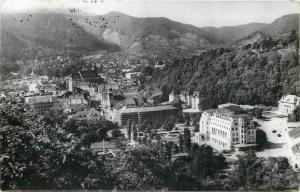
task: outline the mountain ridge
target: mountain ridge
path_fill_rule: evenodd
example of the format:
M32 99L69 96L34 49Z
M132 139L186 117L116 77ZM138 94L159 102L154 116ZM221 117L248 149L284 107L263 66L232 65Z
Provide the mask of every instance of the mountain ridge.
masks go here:
M143 18L135 17L115 11L102 15L88 16L84 15L59 13L47 13L1 14L1 21L2 25L1 30L1 46L5 49L20 49L15 45L22 44L20 48L27 47L27 49L41 47L48 47L56 49L70 49L90 51L105 50L111 51L120 50L135 54L143 54L180 55L186 53L191 53L197 50L229 46L236 41L245 37L256 31L260 31L271 36L273 38L285 38L294 28L298 33L299 29L299 18L297 14L285 15L268 24L262 23L250 23L236 26L212 27L204 27L200 28L190 24L186 24L163 17L147 17ZM9 33L10 37L5 35Z

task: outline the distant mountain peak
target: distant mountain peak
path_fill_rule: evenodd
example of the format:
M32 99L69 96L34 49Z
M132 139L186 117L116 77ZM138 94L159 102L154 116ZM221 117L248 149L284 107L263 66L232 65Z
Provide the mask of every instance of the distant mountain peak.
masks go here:
M264 38L265 35L269 35L273 38L281 38L289 35L293 29L299 30L299 19L297 14L286 15L277 19L270 24L258 23L251 23L237 26L215 27L209 27L199 28L189 24L185 24L162 17L153 17L143 18L135 17L116 11L112 11L103 15L91 16L84 16L80 14L48 13L34 13L28 21L26 14L12 14L1 17L2 24L2 29L12 34L5 42L6 46L21 44L32 44L34 47L43 46L62 49L71 48L78 48L86 50L115 50L119 47L130 53L158 55L176 55L181 56L185 53L190 54L198 50L229 46L240 39L244 41L247 39L250 41L257 39ZM25 20L19 17L25 17L26 23L18 23L18 20ZM18 45L12 48L18 49ZM14 18L20 18L15 21Z
M116 11L111 11L103 15L105 17L132 17L133 19L133 16L128 15L124 13Z

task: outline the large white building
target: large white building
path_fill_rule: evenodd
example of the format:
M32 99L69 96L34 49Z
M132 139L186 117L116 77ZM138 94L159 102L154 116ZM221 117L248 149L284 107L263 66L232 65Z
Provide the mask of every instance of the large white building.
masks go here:
M227 109L212 109L203 112L202 116L199 123L200 129L199 131L198 142L203 144L203 140L210 145L215 149L220 151L227 150L247 148L254 147L256 144L256 128L254 127L253 118L252 116L245 114L237 114Z
M295 95L285 95L287 96L283 96L278 103L278 111L283 114L286 115L287 115L291 114L294 110L300 103L300 97L299 97Z

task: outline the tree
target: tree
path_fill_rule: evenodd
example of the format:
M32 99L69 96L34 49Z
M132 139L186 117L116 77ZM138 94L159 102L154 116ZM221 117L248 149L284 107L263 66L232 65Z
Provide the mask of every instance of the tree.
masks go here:
M171 131L173 129L174 125L174 123L170 120L166 120L163 124L162 126L164 130L169 131Z
M185 121L184 117L182 113L183 112L177 112L176 118L176 122L179 123L184 123Z
M131 140L131 126L129 120L128 121L126 127L126 131L128 141L129 140Z
M300 108L298 105L290 115L289 113L288 120L290 122L296 122L300 121Z
M22 103L1 103L0 108L0 138L1 146L1 189L58 189L105 188L109 186L109 180L106 174L103 170L103 161L93 154L88 148L84 148L85 144L83 139L74 133L69 133L68 131L78 129L71 129L65 130L63 125L58 124L56 129L47 129L46 127L52 125L47 125L43 118L38 116L26 105ZM51 133L55 130L55 134Z
M173 145L172 152L173 156L174 155L180 152L178 145L175 143Z
M151 76L154 70L151 66L147 66L142 69L142 74L146 76Z
M164 93L165 98L170 91L175 89L184 90L202 90L199 99L199 104L203 110L217 107L218 104L229 102L240 104L245 104L254 105L260 103L266 105L275 105L282 95L293 92L297 83L298 75L298 67L294 64L298 63L298 55L297 50L288 51L288 54L282 54L268 49L273 47L273 39L266 38L260 43L265 50L254 55L251 50L223 49L225 50L215 49L189 59L177 59L170 65L165 67L164 71L154 71L152 78L148 86L160 87ZM294 46L294 42L289 45Z
M293 42L293 41L297 40L297 34L295 29L294 28L291 32L289 37L288 38L289 42Z
M185 124L186 126L190 126L190 123L191 119L189 115L190 114L185 114L184 119L185 117Z
M101 141L107 137L107 132L111 130L118 129L118 125L110 121L104 120L99 120L91 121L85 120L69 119L69 120L65 122L62 126L62 127L66 132L68 134L72 134L77 137L80 138L80 142L83 146L84 147L89 147L92 143Z
M185 147L185 150L188 152L189 151L191 147L191 143L190 132L187 127L186 129L185 127L183 137L183 143Z
M132 141L136 141L137 139L137 125L136 124L132 124L131 129L133 137L132 139L134 140Z
M134 148L129 148L122 152L115 158L110 161L107 161L107 168L111 173L111 178L114 178L114 185L117 189L124 190L152 190L159 189L163 188L164 184L165 176L167 175L163 164L158 161L158 152L149 147L143 146L139 146Z
M191 153L189 154L192 159L191 168L192 172L195 176L203 178L207 176L213 176L214 172L215 172L224 168L226 164L225 163L225 158L220 154L215 154L214 155L213 150L210 146L206 145L196 146L193 145L193 149Z
M256 134L256 141L257 147L258 149L262 149L267 143L268 139L267 141L267 136L265 132L263 130L259 129L257 129Z
M263 116L262 115L263 109L259 108L254 108L253 110L253 114L257 119L261 119Z
M180 152L183 152L184 143L183 136L181 134L178 136L179 142L179 148Z
M112 137L114 138L118 138L122 136L122 134L120 130L118 129L113 129L112 132Z
M255 174L257 173L261 166L260 161L257 161L258 159L253 151L252 151L243 157L239 157L237 164L237 177L239 181L239 185L246 187L247 189L252 187L258 180L256 180L256 176Z

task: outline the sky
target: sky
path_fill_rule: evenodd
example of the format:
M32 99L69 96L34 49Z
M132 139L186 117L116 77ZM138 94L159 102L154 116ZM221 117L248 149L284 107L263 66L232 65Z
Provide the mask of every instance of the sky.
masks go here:
M71 8L78 8L82 14L89 14L102 15L111 11L118 11L132 16L141 17L165 17L180 22L194 25L198 27L212 26L216 27L225 26L233 26L255 22L270 23L276 19L284 15L294 13L299 13L299 6L294 2L290 2L286 0L269 0L265 1L255 0L237 1L227 0L223 1L193 0L189 0L185 1L181 0L165 0L161 1L157 0L3 0L1 7L1 12L7 13L16 12L33 12L41 9L58 10L68 10Z

